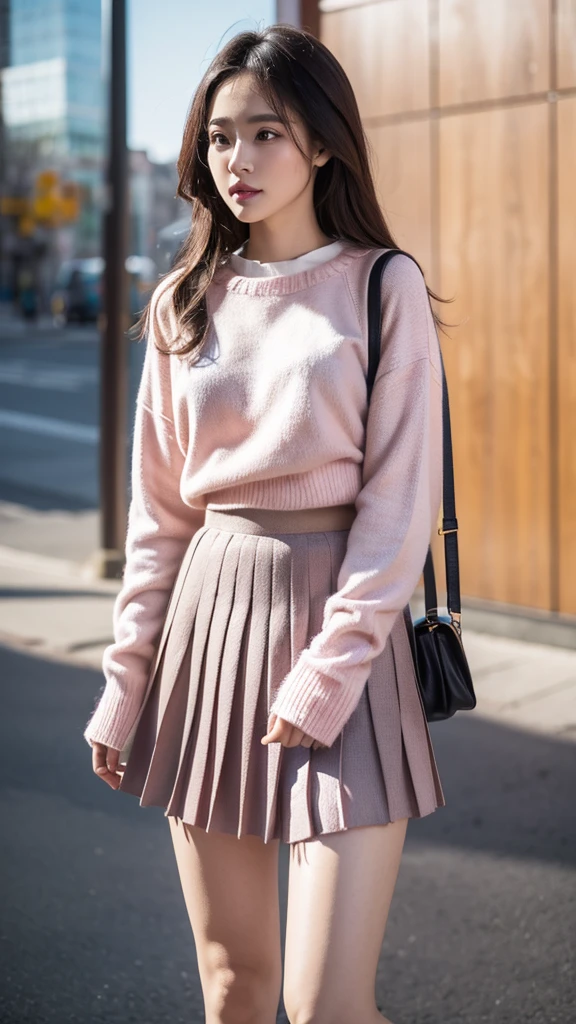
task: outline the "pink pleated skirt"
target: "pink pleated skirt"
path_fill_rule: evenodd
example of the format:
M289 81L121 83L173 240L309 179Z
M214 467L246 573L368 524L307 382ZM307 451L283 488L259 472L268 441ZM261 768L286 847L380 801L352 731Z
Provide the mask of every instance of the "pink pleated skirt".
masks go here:
M334 592L356 508L349 505L296 511L207 509L204 525L193 535L175 582L141 712L134 731L120 788L140 798L140 804L165 807L165 814L207 830L291 843L355 827L388 823L404 817L424 817L445 803L425 714L415 676L405 614L399 613L383 652L373 661L371 672L355 710L330 748L282 747L280 743L261 744L276 691L304 648L321 628L325 601Z

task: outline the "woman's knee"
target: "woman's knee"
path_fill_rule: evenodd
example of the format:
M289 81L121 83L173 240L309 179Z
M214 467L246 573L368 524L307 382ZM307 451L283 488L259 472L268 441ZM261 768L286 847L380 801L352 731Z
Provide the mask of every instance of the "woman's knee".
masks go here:
M210 966L204 964L201 972L207 1024L274 1024L280 996L281 980L281 964L263 961L255 965L247 965L243 963L214 963Z

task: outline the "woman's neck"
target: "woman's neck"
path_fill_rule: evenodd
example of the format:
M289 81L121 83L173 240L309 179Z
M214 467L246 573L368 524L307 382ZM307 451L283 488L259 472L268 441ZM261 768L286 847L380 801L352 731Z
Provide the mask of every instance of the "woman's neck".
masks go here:
M272 232L261 233L257 229L260 225L253 225L249 237L244 245L242 253L244 258L264 263L280 262L296 258L330 243L335 240L326 235L319 229L307 231L294 231L286 232L281 236Z

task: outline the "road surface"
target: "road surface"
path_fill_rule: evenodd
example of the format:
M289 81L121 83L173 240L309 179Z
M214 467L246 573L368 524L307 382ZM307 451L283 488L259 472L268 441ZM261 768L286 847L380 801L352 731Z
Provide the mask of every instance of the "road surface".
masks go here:
M99 465L99 335L95 328L74 326L58 329L25 326L17 321L3 320L0 324L0 527L3 544L57 556L84 560L98 544ZM126 342L129 371L127 455L129 461L135 398L144 355L144 342Z

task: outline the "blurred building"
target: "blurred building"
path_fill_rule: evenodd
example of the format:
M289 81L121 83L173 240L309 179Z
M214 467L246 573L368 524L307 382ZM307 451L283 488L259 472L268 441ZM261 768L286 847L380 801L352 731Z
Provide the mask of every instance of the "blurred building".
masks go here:
M17 295L21 278L35 281L40 308L48 309L50 293L62 264L78 258L94 259L101 251L104 170L107 152L107 96L104 60L107 44L101 16L101 0L0 0L0 299ZM130 221L129 254L155 259L158 231L182 215L182 203L175 198L177 179L175 163L157 164L149 160L145 151L130 152Z
M459 326L440 336L450 392L463 596L479 610L573 623L576 612L576 459L572 448L576 434L576 229L576 5L573 0L371 0L277 0L277 18L309 28L330 48L344 67L353 85L370 145L381 204L399 244L417 257L433 290L455 302L436 306L443 319ZM436 567L442 570L442 548L435 544Z
M17 286L18 273L24 268L35 273L41 294L46 292L61 260L77 255L92 256L99 252L101 208L102 174L105 145L105 99L102 74L101 0L2 0L0 20L3 31L0 78L3 155L1 189L3 200L3 239L0 268L2 292L12 292ZM63 191L76 187L76 204L61 202Z
M37 145L38 151L44 158L65 160L72 156L102 157L104 135L101 31L101 0L10 0L8 7L8 43L3 72L3 113L9 142L26 141Z
M131 150L130 155L130 224L129 245L131 253L152 258L157 263L157 249L159 232L168 225L186 212L186 204L175 196L178 180L175 162L155 163L149 159L145 150Z

